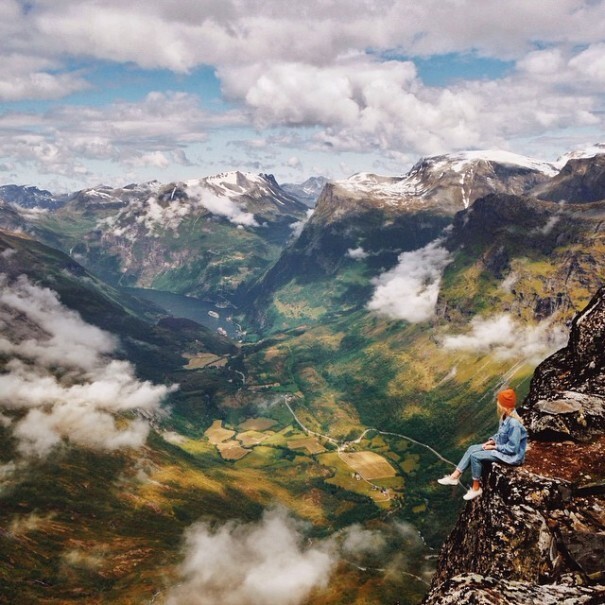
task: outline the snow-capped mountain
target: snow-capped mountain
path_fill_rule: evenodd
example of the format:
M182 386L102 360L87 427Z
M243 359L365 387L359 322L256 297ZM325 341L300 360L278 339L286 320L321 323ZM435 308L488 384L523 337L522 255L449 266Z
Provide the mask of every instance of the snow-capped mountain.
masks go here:
M258 174L235 172L227 172L197 180L190 180L185 183L185 190L190 198L197 199L210 210L217 207L213 202L207 203L210 194L228 200L239 205L243 212L258 214L260 218L270 219L284 213L297 215L306 211L306 206L298 199L278 184L273 175L267 174Z
M539 198L556 202L587 203L598 201L605 199L605 145L602 152L592 155L570 158L555 177L533 190L532 194Z
M229 172L200 179L163 184L155 181L116 188L101 185L71 194L64 206L55 210L50 217L43 212L27 218L29 230L48 243L62 249L88 268L112 283L156 288L209 297L218 290L222 297L231 295L245 281L254 277L276 258L292 233L290 226L304 219L308 207L284 191L271 175Z
M357 174L346 180L336 183L339 187L356 196L373 198L377 203L415 210L432 207L452 213L467 207L477 199L489 193L500 192L522 194L557 174L558 170L552 164L504 151L472 151L421 158L405 176L398 178L365 173Z
M493 205L502 204L505 217L508 204L517 221L528 208L540 203L535 199L538 192L564 182L565 170L560 173L555 165L512 153L499 151L473 151L422 158L402 177L384 176L368 173L359 173L345 180L327 184L319 198L314 212L293 244L285 249L281 257L266 274L254 293L259 302L254 309L260 322L269 322L271 310L267 301L288 288L288 284L302 282L312 276L318 282L324 280L331 282L341 280L357 262L372 271L393 267L402 252L418 249L443 234L443 229L452 223L456 214L475 206L475 202L487 196L494 197ZM589 195L601 196L599 187L600 159L603 155L592 159L570 160L566 166L574 166L574 175L590 174ZM546 233L557 221L562 221L558 205L547 203L543 213L547 218L535 225L537 231ZM565 193L582 195L578 180L574 178ZM514 206L514 199L529 198L528 204ZM359 293L352 285L351 305ZM555 200L555 189L545 199ZM585 170L580 168L578 162L587 164Z
M605 144L600 143L597 143L568 152L562 155L553 163L559 169L563 168L569 160L574 159L592 158L598 155L605 154Z
M318 198L326 184L329 182L327 178L323 177L311 177L301 184L289 183L283 184L282 187L284 190L310 207L314 207Z
M29 209L37 208L46 209L55 209L61 206L65 203L65 196L55 196L49 191L39 189L33 186L23 186L12 184L8 185L0 186L0 200L10 204Z
M100 186L80 191L69 197L67 208L82 211L87 215L98 214L100 221L97 226L104 231L113 230L115 234L133 239L146 235L156 237L167 230L176 231L185 219L204 215L219 220L224 220L242 227L254 228L268 222L279 221L286 215L291 217L290 223L296 221L304 214L306 206L280 188L272 175L236 172L223 173L205 178L165 184L155 181L139 184L132 184L119 188Z

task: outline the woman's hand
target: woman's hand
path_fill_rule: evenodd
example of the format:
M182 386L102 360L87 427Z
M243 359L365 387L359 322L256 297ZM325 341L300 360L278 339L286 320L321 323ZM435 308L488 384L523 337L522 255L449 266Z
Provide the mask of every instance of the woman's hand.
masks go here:
M496 445L494 441L491 439L483 444L482 445L482 449L485 450L492 450L496 449Z

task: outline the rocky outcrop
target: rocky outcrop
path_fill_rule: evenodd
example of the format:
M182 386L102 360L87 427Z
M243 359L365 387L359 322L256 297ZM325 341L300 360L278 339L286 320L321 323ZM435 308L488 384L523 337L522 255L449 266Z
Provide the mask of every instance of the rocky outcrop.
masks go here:
M529 430L535 438L571 438L575 440L586 440L605 432L605 287L599 290L583 312L577 315L572 323L568 346L561 350L538 366L533 377L529 395L524 405L524 412Z
M537 370L522 412L532 437L525 464L519 468L494 463L484 479L484 494L467 505L441 551L439 565L424 605L469 604L492 604L565 603L569 605L593 605L605 603L605 425L603 418L605 353L602 348L605 325L605 288L601 288L584 311L574 319L568 346L545 361Z
M501 582L496 578L483 576L476 574L462 574L447 581L442 588L447 596L440 600L428 600L424 603L467 605L562 605L602 605L605 601L605 592L591 590L586 588L562 584L556 585L530 585L524 582L509 581Z
M599 154L591 158L570 159L558 174L548 182L535 188L533 194L542 199L575 203L593 202L605 199L605 154Z

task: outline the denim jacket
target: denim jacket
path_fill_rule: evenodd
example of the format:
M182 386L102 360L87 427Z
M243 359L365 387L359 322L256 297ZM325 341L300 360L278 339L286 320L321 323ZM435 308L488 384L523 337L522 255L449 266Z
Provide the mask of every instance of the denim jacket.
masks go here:
M508 464L521 464L524 460L527 444L527 432L524 426L517 420L508 416L500 423L498 432L492 437L496 444L496 449L492 451L497 458Z

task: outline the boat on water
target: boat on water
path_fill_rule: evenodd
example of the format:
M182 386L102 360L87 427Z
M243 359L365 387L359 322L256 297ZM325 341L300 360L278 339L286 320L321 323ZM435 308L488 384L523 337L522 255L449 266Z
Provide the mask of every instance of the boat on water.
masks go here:
M208 310L208 315L211 317L218 319L220 317L218 313L212 310L210 310L209 312Z

